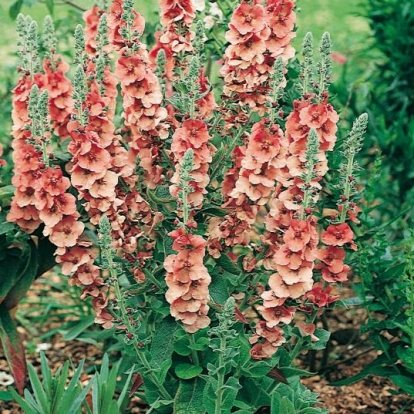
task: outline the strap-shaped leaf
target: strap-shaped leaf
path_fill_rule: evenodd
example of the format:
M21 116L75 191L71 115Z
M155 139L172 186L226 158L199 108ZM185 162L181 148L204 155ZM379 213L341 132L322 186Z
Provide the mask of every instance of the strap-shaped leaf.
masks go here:
M23 345L19 338L16 326L10 315L9 311L4 304L0 304L0 339L4 349L5 355L14 377L17 390L18 390L22 395L27 375L27 369Z

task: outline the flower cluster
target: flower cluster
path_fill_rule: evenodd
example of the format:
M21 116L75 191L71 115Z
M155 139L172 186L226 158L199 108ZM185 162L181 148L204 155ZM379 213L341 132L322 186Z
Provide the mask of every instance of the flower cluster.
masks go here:
M270 289L262 293L263 305L259 309L269 328L281 323L291 323L295 308L288 312L285 303L290 300L309 300L318 306L322 301L318 299L323 291L328 297L324 304L329 304L334 300L323 287L313 288L314 272L320 269L320 265L314 266L317 259L330 260L333 251L321 252L318 248L319 240L316 217L313 212L320 195L321 181L328 170L327 160L325 152L333 150L336 139L337 124L339 117L328 101L328 94L326 90L329 75L328 71L321 73L322 84L320 94L307 92L310 67L304 67L303 79L304 83L302 99L294 102L293 110L286 120L286 142L285 165L278 175L279 185L270 202L270 209L265 220L265 225L268 232L263 239L268 246L264 263L266 269L273 271L268 283ZM260 347L262 354L256 349L252 349L255 359L265 358L277 351L277 346L272 346L265 337L263 341L258 343L253 347ZM327 240L335 246L328 234L339 229L330 227L322 236L322 243ZM326 49L321 55L321 67L328 68ZM305 64L311 59L311 48L305 48ZM322 270L323 280L334 282L333 278L326 278L326 270ZM280 314L289 314L290 321L280 319ZM326 37L322 41L324 48L330 49ZM305 40L305 47L309 40L308 36ZM346 271L346 267L341 267L341 271Z
M176 129L173 135L172 141L171 150L175 157L177 163L175 172L171 180L170 193L176 198L181 190L179 188L181 167L186 151L192 149L194 154L193 163L193 167L191 171L191 180L189 184L191 191L188 197L188 200L192 208L198 208L202 205L203 195L207 193L206 188L209 182L209 176L208 174L209 164L212 160L213 147L209 142L211 139L205 122L201 120L188 120L183 122L182 126Z
M49 112L53 128L55 134L63 140L69 137L67 129L67 125L70 120L73 111L72 84L66 75L69 70L69 65L64 61L63 57L56 53L56 47L57 41L55 35L53 22L49 15L44 20L43 41L44 49L47 51L42 63L44 74L44 86L49 93Z
M129 146L134 157L138 156L140 164L144 171L145 185L153 189L161 182L163 170L159 163L163 147L163 140L168 137L168 131L169 125L165 122L168 114L166 109L161 105L163 97L159 81L151 68L148 52L139 40L140 36L144 30L145 22L142 16L132 9L133 2L116 0L112 3L108 20L110 38L114 48L121 55L116 64L115 74L120 82L123 101L125 125L130 131Z
M174 70L180 66L180 61L176 57L182 52L193 52L193 46L192 42L196 34L190 29L195 17L195 9L192 0L160 0L160 21L164 28L163 32L156 33L156 43L150 54L151 58L154 64L160 50L163 50L166 58L165 71L165 75L168 80L172 80L174 75Z
M220 72L225 81L224 94L240 105L247 105L253 110L259 112L262 116L266 111L266 103L269 99L268 95L269 89L269 77L273 72L273 67L277 58L281 57L285 62L294 55L294 50L290 44L291 40L295 35L293 30L296 17L294 11L294 1L272 0L264 6L258 2L251 2L243 1L233 13L229 26L230 30L226 34L226 39L230 44L225 52L225 59L223 67Z
M169 235L174 241L172 247L178 253L167 256L164 263L164 268L167 270L166 281L168 288L166 294L166 298L171 307L171 315L176 319L181 321L185 330L192 333L209 325L210 320L207 315L209 308L207 304L209 299L209 294L208 287L211 281L211 277L203 263L203 259L205 255L205 249L206 243L202 236L190 234L185 229L180 229L169 233Z

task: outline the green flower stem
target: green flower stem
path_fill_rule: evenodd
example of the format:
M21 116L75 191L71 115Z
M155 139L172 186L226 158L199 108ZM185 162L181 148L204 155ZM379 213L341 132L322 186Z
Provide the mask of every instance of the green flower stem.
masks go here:
M196 350L191 348L191 352L193 363L198 366L200 363L197 351ZM190 334L189 336L190 344L193 346L195 346L195 339L193 334Z
M249 301L254 292L254 289L259 281L262 275L259 273L257 274L255 274L251 284L253 287L253 289L247 291L240 305L239 304L239 309L242 313L249 305L250 307Z
M182 197L183 207L182 205L183 213L183 224L186 225L188 221L189 213L188 197L188 193L187 189L188 187L188 183L187 185L183 187L181 191L182 193Z
M243 134L246 130L247 127L242 127L239 131L231 143L227 151L224 151L220 158L215 162L215 166L211 174L210 175L210 182L212 182L215 177L222 166L222 163L227 155L231 155L233 151L236 146L239 139Z
M141 270L142 270L148 280L149 280L160 290L162 290L164 288L162 284L156 279L152 273L147 270L142 268Z
M112 256L109 252L103 252L106 253L106 257L111 277L114 281L113 284L115 292L116 297L119 305L123 322L126 326L129 332L133 332L133 328L129 319L119 284L118 277L113 261ZM137 340L135 336L131 342L136 352L138 358L146 370L148 376L154 384L156 384L161 394L164 398L168 400L173 400L169 393L165 388L159 381L157 377L153 374L149 363L145 355L139 347Z
M221 414L222 402L224 387L224 353L227 347L225 335L221 334L220 337L220 347L218 360L218 364L220 368L217 374L217 395L215 407L215 414Z
M352 187L350 179L351 176L352 178L354 163L354 156L356 155L350 155L348 159L348 161L346 171L346 177L344 177L345 181L344 191L344 195L346 198L346 200L343 206L340 217L340 222L343 223L346 221L347 212L348 212L349 203L349 199L351 195Z
M300 337L299 337L293 349L289 353L290 358L291 356L291 361L292 363L297 356L298 356L301 351L302 346L304 341L304 337L302 336ZM316 318L318 310L314 310L311 316L311 318L309 322L306 323L313 324Z

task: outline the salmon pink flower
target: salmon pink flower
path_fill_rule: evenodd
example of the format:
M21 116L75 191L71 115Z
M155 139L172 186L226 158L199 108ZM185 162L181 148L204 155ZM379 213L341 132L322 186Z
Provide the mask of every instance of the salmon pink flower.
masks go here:
M56 256L56 262L62 264L62 273L65 275L69 275L73 273L82 265L90 262L91 258L90 252L86 249L78 246L73 247L69 248L62 254Z
M299 116L301 123L302 123L310 128L321 128L323 124L327 121L328 117L326 105L323 103L318 104L313 104L308 106L304 108L300 111Z
M311 278L307 279L303 282L299 281L295 283L288 285L277 272L270 276L268 284L274 293L276 297L281 298L289 298L297 299L308 291L312 288L313 282Z
M75 246L85 227L83 223L78 221L72 216L66 217L51 229L45 228L45 235L48 235L52 243L59 247L70 247Z
M260 5L251 5L243 1L239 6L234 12L232 18L232 25L240 34L244 35L248 33L254 33L259 32L264 29L266 23L265 19L264 10Z
M331 286L324 288L322 283L316 283L311 290L304 295L304 300L308 299L309 300L318 307L323 307L328 306L332 303L338 300L339 296L330 295L332 288Z
M290 227L285 233L283 237L284 241L290 250L294 252L298 252L302 250L310 240L310 229L309 222L305 220L292 219L290 223Z
M329 266L329 267L333 273L338 273L342 271L343 267L343 262L347 253L341 248L333 246L329 246L328 248L324 249L319 249L317 252L317 258L324 263Z
M293 319L295 312L296 307L290 307L288 308L284 306L268 307L264 306L259 306L258 309L266 322L266 326L270 328L274 327L280 323L289 324Z
M327 230L322 233L321 240L324 244L331 246L342 246L348 243L352 243L353 241L354 234L351 229L347 223L342 223L328 226Z
M330 267L324 267L321 272L322 276L323 279L327 282L331 283L335 283L336 282L341 283L347 280L348 280L348 275L351 269L349 266L344 264L341 270L335 273L334 273ZM339 268L335 268L336 272Z
M308 324L303 321L297 321L295 325L299 329L301 333L304 337L309 336L311 336L311 340L312 342L319 341L319 338L314 335L314 333L316 329L316 325L314 324Z

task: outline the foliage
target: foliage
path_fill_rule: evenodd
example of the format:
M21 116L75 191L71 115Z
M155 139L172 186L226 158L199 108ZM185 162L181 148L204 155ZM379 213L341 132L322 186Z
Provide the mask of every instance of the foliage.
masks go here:
M296 357L304 350L324 349L330 333L317 327L314 319L339 298L332 290L346 280L351 269L345 262L347 254L357 249L354 240L358 213L357 158L368 122L366 113L357 118L347 138L335 147L339 116L328 100L332 73L330 36L325 32L315 59L312 34L305 35L301 60L287 68L295 53L291 43L295 21L292 1L281 6L219 1L214 17L212 4L193 3L203 14L196 15L192 2L161 2L160 30L150 51L143 42L144 18L133 9L133 0L114 0L109 7L102 3L83 14L86 27L76 26L72 70L57 50L58 42L51 17L45 18L42 35L32 18L17 13L19 80L13 92L13 197L4 197L3 209L7 219L3 250L9 255L18 234L32 249L33 264L23 273L18 265L1 305L7 311L21 299L31 282L56 259L71 284L81 288L81 297L90 297L97 323L117 334L123 355L133 359L134 391L143 386L143 396L153 411L183 413L252 413L267 405L273 412L324 413L315 406L317 397L302 386L298 378L308 374L294 367ZM113 402L116 375L103 368L91 382L93 409L102 414L121 408ZM51 384L36 382L29 368L36 396L25 393L26 402L42 412L49 410L56 388L59 398L68 373L60 370ZM222 54L226 40L219 82L213 89L206 75ZM2 339L17 348L18 339L4 327ZM68 332L65 338L79 336L90 318ZM216 29L208 18L230 22L227 31ZM87 391L70 389L78 407ZM11 358L11 364L19 367L19 383L22 390L24 369ZM338 168L329 172L328 157ZM2 326L11 325L5 317Z
M413 235L407 237L402 241L389 240L390 235L389 228L392 224L392 220L382 225L379 219L375 219L370 215L372 208L367 207L374 199L376 180L375 173L368 184L365 196L367 203L361 215L362 231L358 239L359 255L354 267L361 281L353 285L354 290L362 301L362 305L367 311L367 320L361 329L361 333L367 333L371 344L379 352L377 358L372 362L368 364L355 376L336 382L335 385L344 385L356 382L371 374L390 378L399 388L401 392L414 395L414 384L412 378L414 371L414 342L413 309L414 305L413 262ZM379 161L376 168L380 168ZM397 216L394 220L401 219Z
M364 6L362 14L368 19L372 35L366 46L349 64L345 64L341 78L334 88L345 110L345 115L349 120L362 111L368 111L371 120L363 154L363 164L367 169L371 169L375 151L383 156L380 180L376 184L377 198L380 203L377 210L385 221L394 217L402 210L413 205L412 190L414 184L412 167L414 126L413 115L413 70L411 58L414 51L412 41L414 34L414 12L411 1L379 0L369 0ZM401 227L397 231L408 228L412 220L412 208L407 221L393 224L393 229L397 230L397 224Z
M85 412L91 414L118 414L124 411L127 400L127 393L132 377L132 371L129 375L120 395L116 395L116 388L119 364L115 365L110 369L108 356L104 354L100 371L96 372L86 385L82 385L80 379L82 372L84 361L79 364L70 379L70 372L69 361L59 368L54 376L49 366L45 355L41 352L41 372L43 380L41 383L33 366L29 363L29 377L33 394L25 389L23 398L13 388L9 389L12 395L26 414L55 414L59 413L78 414Z

